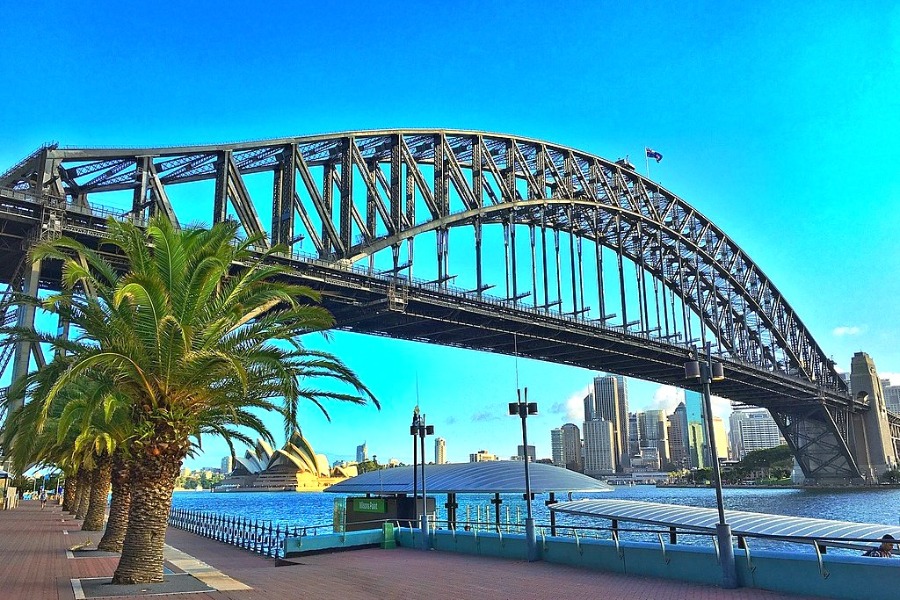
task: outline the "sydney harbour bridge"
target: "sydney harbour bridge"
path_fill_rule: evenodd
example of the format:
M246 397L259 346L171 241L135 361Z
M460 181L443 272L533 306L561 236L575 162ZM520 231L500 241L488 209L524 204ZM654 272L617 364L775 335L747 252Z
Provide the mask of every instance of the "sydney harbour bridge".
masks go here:
M838 483L869 480L897 462L900 445L900 418L886 411L878 376L862 356L855 357L851 389L776 286L728 235L681 198L640 174L626 161L613 161L552 143L506 135L454 130L379 130L203 146L97 149L44 146L0 175L0 282L30 294L59 287L59 264L30 262L26 253L38 241L67 234L97 249L109 217L141 223L158 213L175 222L238 220L247 235L265 233L265 246L284 245L277 259L291 266L296 280L320 291L339 328L350 331L528 357L695 389L684 377L684 366L698 347L711 346L715 360L724 364L726 379L714 384L713 393L738 403L767 408L772 414L809 482ZM44 362L41 348L9 346L0 353L0 368L15 377ZM0 302L4 324L34 322L34 312L13 310Z

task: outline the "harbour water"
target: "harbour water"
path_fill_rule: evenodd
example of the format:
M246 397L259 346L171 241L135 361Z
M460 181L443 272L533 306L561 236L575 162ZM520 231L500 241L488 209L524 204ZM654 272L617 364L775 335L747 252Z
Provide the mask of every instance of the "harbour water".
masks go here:
M897 525L900 520L900 488L836 489L826 490L806 489L764 489L744 488L724 490L726 509L805 517ZM177 492L172 503L175 508L201 511L262 521L271 521L273 525L292 527L331 526L335 494L311 492L253 493L212 494L208 492ZM611 498L715 508L715 494L711 488L658 488L654 486L617 486L611 492L599 494L574 494L573 498ZM488 495L459 495L459 521L494 523L494 508ZM526 507L520 495L502 495L501 521L515 523L524 521ZM559 526L606 526L610 524L583 517L560 515ZM533 506L535 519L539 525L549 523L549 512L545 504L547 494L536 496ZM437 494L438 521L446 520L445 497Z

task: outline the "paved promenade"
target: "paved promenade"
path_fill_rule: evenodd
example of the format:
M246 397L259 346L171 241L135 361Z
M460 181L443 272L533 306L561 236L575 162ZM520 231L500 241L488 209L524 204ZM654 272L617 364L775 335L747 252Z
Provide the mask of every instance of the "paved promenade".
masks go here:
M787 596L749 589L727 590L672 581L615 575L539 562L530 563L407 549L384 550L372 549L299 558L293 565L278 566L275 561L178 530L170 530L167 537L168 555L173 572L186 571L194 574L216 590L191 594L143 596L155 599L186 600L282 600L308 598L317 600L384 599L508 599L600 598L604 600L687 600L773 600L779 598L805 599L801 596ZM4 600L76 600L70 579L111 576L118 557L68 558L66 550L89 541L96 545L101 533L79 531L80 523L61 511L57 505L42 510L33 502L23 502L17 510L0 511L0 597Z

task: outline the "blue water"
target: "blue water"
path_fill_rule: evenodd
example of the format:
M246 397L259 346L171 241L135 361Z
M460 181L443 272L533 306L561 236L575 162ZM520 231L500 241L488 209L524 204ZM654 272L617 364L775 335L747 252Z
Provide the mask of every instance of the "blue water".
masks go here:
M764 513L896 525L900 522L900 489L836 490L784 489L725 489L724 494L726 508ZM176 492L173 502L174 507L267 521L284 526L295 527L331 524L336 495L316 492L236 493ZM573 499L597 497L634 500L715 508L715 492L708 488L657 488L653 486L620 487L603 494L574 494ZM487 495L459 495L458 521L494 522L494 509ZM501 521L522 522L527 509L520 495L502 495ZM537 495L533 505L537 524L549 523L549 512L544 503L549 496ZM609 526L586 517L560 515L559 525ZM438 521L446 520L445 496L437 495Z

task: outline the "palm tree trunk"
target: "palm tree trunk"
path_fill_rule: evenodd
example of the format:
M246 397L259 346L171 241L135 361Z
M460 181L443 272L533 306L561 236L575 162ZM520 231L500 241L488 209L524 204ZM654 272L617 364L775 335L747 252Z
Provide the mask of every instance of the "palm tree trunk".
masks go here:
M168 453L155 456L147 453L136 461L132 470L132 494L127 531L123 542L122 555L112 580L113 584L147 583L163 581L163 549L172 495L181 464L181 456Z
M62 507L64 511L72 513L76 495L76 477L74 473L66 473L63 496L63 503Z
M93 472L88 510L81 528L84 531L99 531L103 530L110 484L110 477L111 465L108 455L97 459L97 465Z
M75 515L77 519L84 519L89 508L90 492L92 475L90 471L82 469L80 471L78 487L79 491L78 500L76 507L76 511Z
M124 461L119 455L114 455L111 474L112 484L112 497L106 530L98 546L99 550L114 552L121 552L128 525L128 518L131 501L131 469L130 464Z

